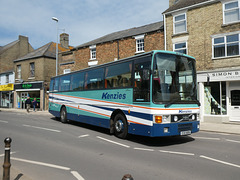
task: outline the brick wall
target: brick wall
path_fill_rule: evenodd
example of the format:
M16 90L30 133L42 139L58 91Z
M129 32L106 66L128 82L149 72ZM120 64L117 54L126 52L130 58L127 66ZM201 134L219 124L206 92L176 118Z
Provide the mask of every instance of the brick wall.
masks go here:
M113 61L119 57L121 59L132 56L136 55L136 41L134 37L130 37L119 40L117 40L96 45L96 60L98 61L98 65L109 62ZM164 37L163 32L151 32L153 33L149 33L145 34L144 40L145 46L145 52L147 52L153 50L163 50L164 48ZM75 60L74 71L78 70L89 67L88 66L88 62L91 61L90 58L90 48L88 47L84 47L86 48L81 48L74 51L74 55L73 55ZM62 66L62 72L65 67L68 68L68 66ZM72 68L73 68L73 66L69 67Z

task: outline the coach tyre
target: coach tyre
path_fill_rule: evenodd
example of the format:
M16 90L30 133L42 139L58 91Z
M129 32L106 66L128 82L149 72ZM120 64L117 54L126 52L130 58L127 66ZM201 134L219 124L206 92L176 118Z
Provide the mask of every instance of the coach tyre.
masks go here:
M114 132L117 137L124 139L127 137L128 129L127 121L124 115L119 113L119 114L116 115L114 119Z
M62 107L61 110L60 115L60 119L62 123L66 123L67 121L67 116L66 107Z

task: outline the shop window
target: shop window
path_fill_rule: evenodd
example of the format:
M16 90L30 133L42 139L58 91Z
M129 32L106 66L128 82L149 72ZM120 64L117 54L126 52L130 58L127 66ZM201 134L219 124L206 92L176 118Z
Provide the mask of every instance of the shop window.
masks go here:
M204 110L205 114L218 115L223 115L227 114L226 103L226 83L224 82L210 82L209 84L205 83L204 94L204 105L205 109Z

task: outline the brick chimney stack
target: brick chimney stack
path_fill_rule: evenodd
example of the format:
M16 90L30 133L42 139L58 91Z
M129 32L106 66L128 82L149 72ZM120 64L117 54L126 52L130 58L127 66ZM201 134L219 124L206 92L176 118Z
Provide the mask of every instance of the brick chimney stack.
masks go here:
M63 34L60 34L60 43L62 47L67 48L69 47L69 34L65 33L61 33Z
M169 7L170 7L178 2L180 0L169 0Z

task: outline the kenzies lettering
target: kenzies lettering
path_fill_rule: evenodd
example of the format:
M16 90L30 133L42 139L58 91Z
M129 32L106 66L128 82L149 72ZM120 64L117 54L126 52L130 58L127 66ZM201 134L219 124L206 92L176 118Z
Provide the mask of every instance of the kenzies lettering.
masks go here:
M126 94L122 94L118 92L114 94L110 94L107 92L102 94L102 99L126 99Z

